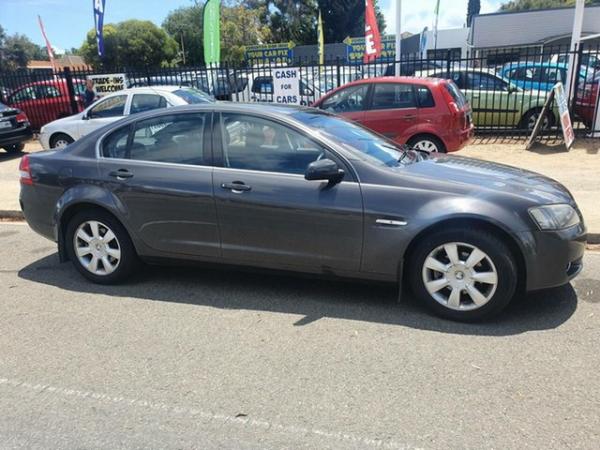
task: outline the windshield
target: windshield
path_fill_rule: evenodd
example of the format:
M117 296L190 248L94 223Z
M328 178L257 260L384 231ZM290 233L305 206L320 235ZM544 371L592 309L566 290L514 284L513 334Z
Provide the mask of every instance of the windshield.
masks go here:
M293 115L294 118L316 130L323 135L340 144L357 159L363 160L380 166L397 167L420 160L419 152L411 151L367 129L353 123L323 112L311 112L301 111Z
M213 103L215 101L202 91L192 88L187 88L183 89L178 89L172 93L181 98L189 104Z

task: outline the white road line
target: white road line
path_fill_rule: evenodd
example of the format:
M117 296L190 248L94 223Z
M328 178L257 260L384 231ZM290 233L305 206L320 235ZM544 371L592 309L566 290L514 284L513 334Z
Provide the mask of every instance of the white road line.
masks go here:
M370 438L349 433L326 431L326 430L273 423L266 420L231 416L207 412L194 407L187 407L175 406L160 402L155 402L139 398L129 398L118 395L91 391L84 391L56 386L43 383L31 383L20 380L0 377L0 387L11 388L15 390L24 390L49 395L76 398L80 401L91 401L109 403L117 403L150 410L159 410L174 414L200 417L206 420L268 430L272 430L289 435L313 435L342 442L350 442L377 448L408 450L419 450L416 447L391 441Z

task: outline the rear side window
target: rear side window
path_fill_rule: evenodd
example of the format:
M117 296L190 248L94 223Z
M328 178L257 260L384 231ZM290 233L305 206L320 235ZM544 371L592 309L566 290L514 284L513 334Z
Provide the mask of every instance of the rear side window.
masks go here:
M467 101L463 94L458 88L454 82L448 80L443 86L450 95L459 108L463 108L466 105Z
M162 96L154 94L134 94L132 99L130 114L133 114L142 112L161 108L165 108L167 105L166 99Z
M252 87L252 92L256 93L267 94L272 94L273 88L272 77L257 77L254 81Z
M409 84L389 83L382 83L375 85L371 109L390 109L411 108L415 108L417 105L413 86Z
M203 113L196 114L178 114L168 115L142 120L135 124L134 133L131 145L128 151L129 159L135 160L172 163L192 165L206 165L203 146L203 136L207 115Z
M427 87L423 86L416 87L417 93L418 103L420 108L428 108L435 107L435 102L433 96L431 92Z

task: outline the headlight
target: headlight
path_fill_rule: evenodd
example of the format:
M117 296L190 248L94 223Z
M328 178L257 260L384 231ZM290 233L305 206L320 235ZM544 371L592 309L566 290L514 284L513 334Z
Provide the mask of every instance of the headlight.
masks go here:
M529 213L541 230L558 230L567 228L579 224L580 222L579 216L573 207L567 204L556 204L530 208Z
M40 134L43 134L45 131L45 126L42 126L40 130Z

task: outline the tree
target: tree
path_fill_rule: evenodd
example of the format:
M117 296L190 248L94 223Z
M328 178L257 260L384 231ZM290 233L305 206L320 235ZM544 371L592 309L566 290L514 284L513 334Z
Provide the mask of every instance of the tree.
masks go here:
M480 0L470 0L468 1L467 22L467 26L471 26L471 23L473 16L479 14L481 8L481 4Z
M264 19L267 6L258 3L250 8L243 2L227 1L222 4L221 11L221 60L232 62L241 62L244 58L244 46L270 41L272 36L269 24ZM163 23L164 28L170 36L180 44L183 36L183 47L185 49L186 65L204 65L203 40L203 3L176 9L169 14Z
M114 24L106 24L103 29L105 57L101 60L98 55L96 38L94 29L89 31L80 51L86 62L95 67L103 66L108 68L131 67L156 67L171 64L177 55L178 45L166 32L149 21L130 20Z
M48 60L46 49L37 45L24 35L17 33L11 36L7 36L3 28L0 25L0 71L14 71L20 68L25 68L30 60Z
M501 5L500 10L505 11L522 11L539 9L574 6L577 0L513 0ZM600 0L586 0L586 5L600 5Z
M364 0L318 0L318 6L321 11L324 25L325 42L333 43L342 42L347 36L354 37L364 36L365 32L365 4ZM377 0L375 0L374 4L379 30L383 35L386 27L385 20L378 4Z

